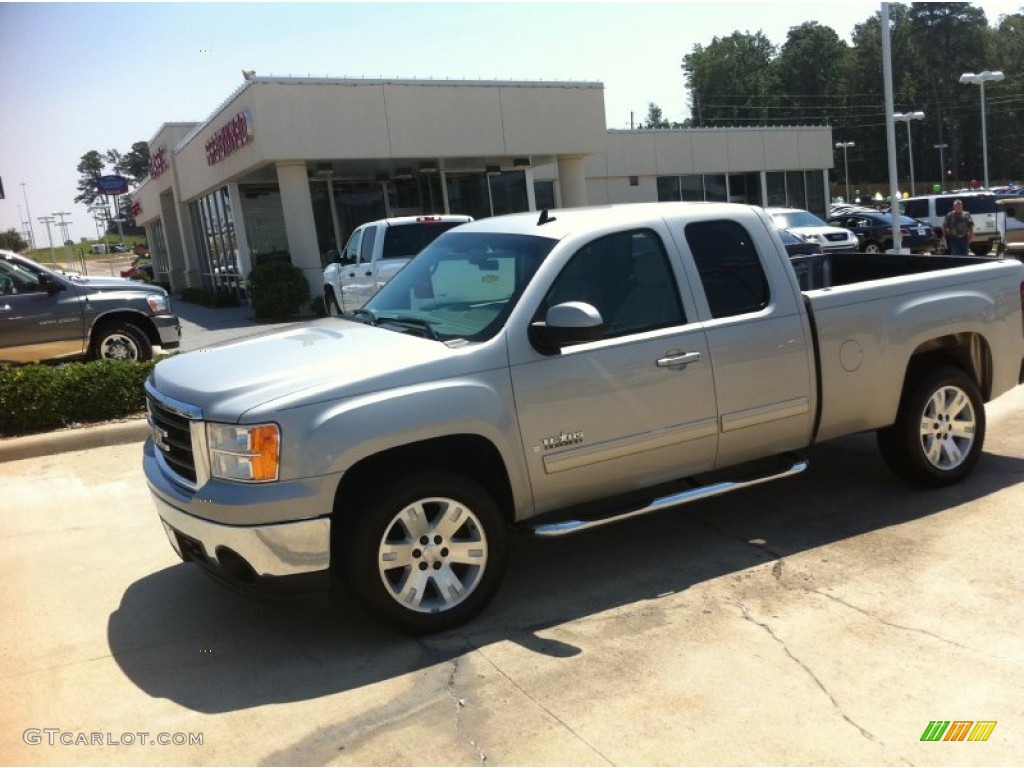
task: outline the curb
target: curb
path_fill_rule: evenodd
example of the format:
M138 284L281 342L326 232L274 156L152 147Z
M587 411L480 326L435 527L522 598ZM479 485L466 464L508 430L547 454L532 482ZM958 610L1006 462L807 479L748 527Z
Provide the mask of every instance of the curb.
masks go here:
M149 434L148 422L144 417L130 420L93 425L36 435L0 439L0 463L33 458L48 455L144 441Z

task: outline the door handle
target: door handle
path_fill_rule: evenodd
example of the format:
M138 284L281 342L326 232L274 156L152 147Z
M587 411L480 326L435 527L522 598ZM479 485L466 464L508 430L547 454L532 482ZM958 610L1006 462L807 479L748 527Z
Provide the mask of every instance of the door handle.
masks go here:
M347 274L347 277L355 277L355 273L354 272Z
M701 352L689 352L685 353L673 351L657 361L657 366L665 368L683 367L693 362L700 360L701 356Z
M364 277L365 276L369 277L372 276L372 272L370 271L368 271L364 273Z

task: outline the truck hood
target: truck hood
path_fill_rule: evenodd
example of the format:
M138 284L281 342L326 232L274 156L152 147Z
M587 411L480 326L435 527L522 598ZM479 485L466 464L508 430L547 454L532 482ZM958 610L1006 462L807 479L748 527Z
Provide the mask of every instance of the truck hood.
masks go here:
M309 402L353 396L430 378L431 364L460 353L439 342L336 318L327 318L257 338L178 355L162 361L153 370L151 383L158 393L202 409L204 420L236 422L248 411L276 400L275 407L292 407Z
M107 292L112 291L130 291L146 293L161 293L165 292L163 288L120 277L107 277L75 276L67 279L81 291L86 293L97 291Z

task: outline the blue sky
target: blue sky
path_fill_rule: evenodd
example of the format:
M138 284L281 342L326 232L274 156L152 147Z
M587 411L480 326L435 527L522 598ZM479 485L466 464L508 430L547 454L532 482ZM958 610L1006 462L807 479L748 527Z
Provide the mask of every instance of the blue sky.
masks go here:
M0 2L0 174L7 198L0 201L0 230L21 229L19 217L31 212L37 243L46 245L45 227L35 220L56 211L70 211L72 237L95 236L95 228L83 206L73 204L79 158L91 149L127 151L135 141L149 141L163 122L205 120L242 82L241 69L253 69L260 75L601 81L605 86L606 127L629 128L631 110L639 123L653 100L671 121L689 117L681 60L695 47L735 32L763 32L775 46L784 43L789 28L815 20L848 41L855 26L881 10L878 2L720 2L431 3L12 3ZM1001 14L1021 12L1024 2L978 2L994 25Z

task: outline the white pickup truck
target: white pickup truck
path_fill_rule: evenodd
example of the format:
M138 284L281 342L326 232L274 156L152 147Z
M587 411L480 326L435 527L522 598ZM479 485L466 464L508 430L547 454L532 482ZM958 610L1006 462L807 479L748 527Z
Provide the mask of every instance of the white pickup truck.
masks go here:
M442 233L458 225L473 220L469 216L445 214L397 217L369 222L359 226L352 232L343 251L324 269L322 286L324 305L329 315L336 316L359 308L409 262L411 258Z
M181 557L234 586L250 590L310 587L347 591L376 616L409 632L431 632L459 625L483 609L497 591L507 556L508 527L554 537L793 475L807 466L798 451L823 440L875 429L883 458L900 476L934 487L963 480L980 460L985 434L985 403L1016 386L1024 375L1024 265L1014 259L848 254L788 258L772 219L761 208L719 203L660 203L525 213L467 223L439 237L352 316L324 319L270 336L159 362L147 384L152 434L144 448L144 470L171 545Z

